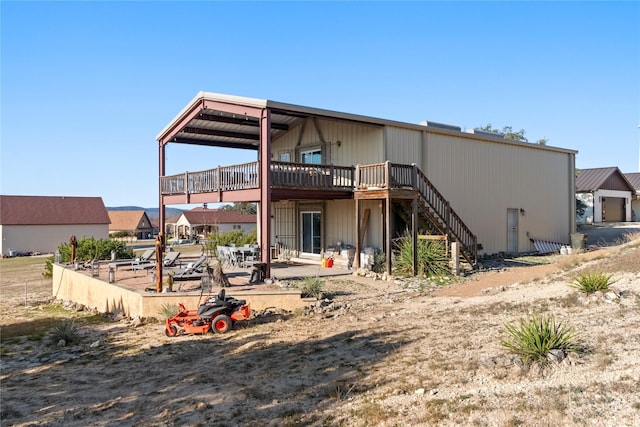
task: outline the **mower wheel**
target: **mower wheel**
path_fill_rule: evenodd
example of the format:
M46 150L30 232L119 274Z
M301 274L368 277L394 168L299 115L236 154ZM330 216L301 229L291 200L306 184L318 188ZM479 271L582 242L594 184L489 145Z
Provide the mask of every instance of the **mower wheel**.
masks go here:
M230 330L232 326L232 322L229 316L222 314L217 316L213 319L212 328L216 333L225 333Z
M177 329L175 325L170 325L169 329L166 329L165 327L165 332L166 336L171 337L175 337L177 334Z

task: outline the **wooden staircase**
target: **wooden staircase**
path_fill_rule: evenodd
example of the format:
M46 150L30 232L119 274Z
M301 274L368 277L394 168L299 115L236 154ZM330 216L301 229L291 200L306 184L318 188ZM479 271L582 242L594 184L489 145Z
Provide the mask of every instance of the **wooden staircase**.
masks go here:
M377 186L381 185L389 190L400 189L411 189L416 191L418 195L418 228L426 230L432 234L446 235L450 241L460 242L461 254L473 267L477 266L477 253L478 249L477 238L466 225L444 197L428 179L424 173L415 165L396 164L389 162L379 165L372 165L365 168L358 167L356 173L357 185L365 187L376 178ZM396 207L400 208L403 212L396 210L409 224L412 213L411 204L395 203ZM375 167L383 169L375 172Z

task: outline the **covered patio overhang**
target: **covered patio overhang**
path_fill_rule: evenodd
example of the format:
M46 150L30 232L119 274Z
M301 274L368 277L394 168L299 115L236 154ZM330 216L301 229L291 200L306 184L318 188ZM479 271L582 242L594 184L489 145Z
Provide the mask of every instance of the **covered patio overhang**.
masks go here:
M249 150L257 151L258 162L258 187L254 188L230 192L218 195L218 201L227 202L256 201L259 208L259 241L262 260L267 264L266 275L270 275L271 200L305 197L302 192L295 192L290 189L272 188L271 181L271 142L309 118L322 117L372 124L382 125L390 121L373 118L259 99L205 92L200 92L192 100L155 138L159 143L159 181L166 175L166 148L169 143ZM185 203L185 195L163 194L160 181L159 202L159 215L160 229L164 230L166 220L165 205ZM188 196L187 203L211 202L211 195L201 195L193 194ZM157 276L157 288L161 288L162 266L159 262ZM336 197L347 197L345 193Z

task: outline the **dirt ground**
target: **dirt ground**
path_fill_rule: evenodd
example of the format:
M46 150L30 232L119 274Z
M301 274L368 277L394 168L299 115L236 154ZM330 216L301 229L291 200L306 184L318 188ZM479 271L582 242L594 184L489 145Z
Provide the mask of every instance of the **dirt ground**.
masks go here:
M472 274L460 282L440 288L419 280L383 281L354 276L327 279L324 286L329 300L301 313L267 313L244 323L239 321L229 334L166 338L161 324L150 319L136 327L130 319L97 320L88 313L54 309L46 300L49 288L31 294L29 305L24 306L23 285L3 286L0 323L3 327L0 378L2 390L0 420L1 426L114 426L178 426L284 426L288 425L393 426L469 425L476 426L640 426L640 239L621 245L580 254L546 257L540 266L520 260L487 263L488 271ZM505 324L536 313L550 315L575 329L585 350L543 370L526 368L500 345ZM59 315L79 319L81 341L62 347L37 332L38 323ZM613 294L585 297L569 286L580 273L597 270L613 273Z

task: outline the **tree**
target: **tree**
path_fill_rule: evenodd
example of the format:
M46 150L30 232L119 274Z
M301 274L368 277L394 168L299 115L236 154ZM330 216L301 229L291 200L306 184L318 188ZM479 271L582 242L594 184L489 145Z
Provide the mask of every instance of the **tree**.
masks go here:
M231 205L224 205L219 209L230 211L237 211L244 214L257 214L257 207L255 203L246 202L248 203L234 203Z
M492 127L490 123L482 127L477 127L475 129L493 133L500 135L503 135L504 138L524 142L530 142L525 136L526 132L523 128L518 131L514 131L512 126L505 126L500 130ZM545 137L535 142L541 145L546 145L549 140Z
M581 199L577 198L576 201L576 215L579 217L583 216L585 212L588 207L587 204L583 201Z

